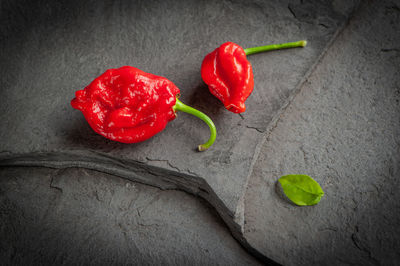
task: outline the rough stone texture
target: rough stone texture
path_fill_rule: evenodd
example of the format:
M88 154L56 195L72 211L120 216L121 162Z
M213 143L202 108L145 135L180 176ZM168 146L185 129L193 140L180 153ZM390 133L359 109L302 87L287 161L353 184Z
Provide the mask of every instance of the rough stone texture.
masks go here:
M400 7L398 1L367 1L326 54L283 115L263 145L246 193L245 236L250 244L271 258L285 265L400 265L400 259L400 108ZM325 191L325 195L317 206L299 208L279 196L276 180L281 176L294 173L308 174L316 179Z
M0 151L2 165L37 165L55 167L79 166L114 174L164 188L178 188L203 197L215 207L237 238L241 231L242 200L249 175L263 135L293 94L337 31L346 21L358 1L195 1L28 1L1 1L0 50L1 92L0 119L2 123ZM145 71L168 77L181 89L183 101L209 114L218 127L218 139L212 149L203 153L194 152L194 148L208 137L208 129L198 119L182 114L162 132L148 141L134 145L120 144L106 140L91 130L81 114L70 107L69 102L76 90L84 87L95 77L109 68L131 64ZM204 56L225 41L234 41L246 47L278 42L292 41L306 38L310 45L305 49L294 49L251 56L256 83L254 91L247 102L248 109L243 116L231 114L207 90L200 77L200 65Z
M74 168L57 170L45 168L14 168L0 168L0 260L2 265L160 265L260 265L231 236L226 227L206 202L180 191L165 191L125 180L99 172Z
M167 2L169 9L162 8L173 18L160 24L148 15L159 11L154 3L140 3L136 16L127 16L134 8L122 3L106 2L100 5L76 3L79 10L64 3L36 2L42 9L26 9L27 2L16 1L10 3L3 1L1 5L0 44L1 91L1 164L41 164L54 167L73 165L96 169L168 189L182 189L205 198L214 206L233 232L241 229L232 224L231 198L225 198L203 174L215 172L227 191L236 187L224 169L234 167L239 174L248 163L238 164L239 152L253 152L264 131L268 132L245 195L245 238L236 237L249 249L255 248L270 258L286 265L399 265L399 223L400 108L399 3L387 1L364 3L361 9L313 71L308 71L337 27L328 23L345 18L329 19L331 14L349 14L354 3L339 1L315 6L306 1L276 4L262 3L250 4L239 12L236 8L245 5L234 1L209 3L211 9L203 9L201 2L197 4L199 16L215 15L204 21L194 16L179 21L172 13L191 14L190 3L179 6ZM159 190L94 171L80 169L56 170L33 168L2 168L0 174L0 260L14 264L28 262L68 262L163 264L255 264L228 235L221 222L193 197L177 191ZM237 143L231 155L219 145L213 153L195 154L188 143L201 141L207 128L195 129L196 120L183 115L152 141L129 147L109 142L92 133L78 113L72 114L67 103L75 89L83 86L110 64L141 63L144 70L167 76L182 88L185 101L205 111L212 105L211 115L221 126L226 125L235 132L233 136L223 132L227 143L251 132L255 134L245 149ZM302 38L301 33L314 34L312 45L306 49L272 53L252 57L259 93L248 100L257 110L250 115L250 110L241 118L228 113L207 93L198 76L199 64L204 53L225 40L234 40L246 46L267 35L284 42L290 37ZM283 174L305 173L314 177L327 193L318 206L298 208L279 196L276 180ZM276 125L275 120L304 77L309 77ZM201 156L203 171L189 169L193 156ZM143 34L145 29L171 33L171 38ZM178 152L183 152L185 166L174 164ZM175 52L177 45L185 47L184 59ZM29 151L56 151L33 157ZM178 35L192 23L197 23L196 31L190 30ZM272 27L259 28L257 17ZM300 72L288 75L281 71L293 70L291 63ZM35 96L43 84L46 96ZM261 16L248 19L249 10ZM16 159L15 151L29 153ZM250 25L255 29L252 33L243 31ZM154 51L162 37L164 46ZM139 48L152 53L138 55ZM183 140L178 147L174 134ZM218 20L227 23L211 27ZM172 152L172 160L164 154ZM110 35L103 34L119 28ZM47 73L46 80L39 72ZM204 179L213 187L206 187ZM228 25L241 29L237 32ZM136 45L126 44L127 39ZM164 51L171 51L168 58Z

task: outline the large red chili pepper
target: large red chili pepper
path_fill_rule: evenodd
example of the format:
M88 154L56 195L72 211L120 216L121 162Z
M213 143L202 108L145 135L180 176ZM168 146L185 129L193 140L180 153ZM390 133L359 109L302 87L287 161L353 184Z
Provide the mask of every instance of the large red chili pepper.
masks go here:
M205 144L197 146L200 152L207 149L214 143L216 136L216 129L211 119L203 113L182 103L178 98L181 92L172 82L165 78L144 72L136 68L129 66L125 66L117 69L110 69L98 77L82 90L76 91L76 97L71 102L72 107L81 111L94 131L103 136L109 139L125 143L135 143L143 141L153 136L164 129L167 123L176 118L176 112L181 111L189 113L194 115L206 122L210 129L211 134L209 139Z
M299 47L303 47L306 45L306 41L300 41L288 43L263 46L244 49L240 46L232 42L226 42L205 57L201 67L201 77L208 86L211 93L222 101L226 109L235 113L240 113L244 112L246 108L244 103L253 90L254 85L254 81L252 69L250 62L247 60L246 55L267 51L288 48Z

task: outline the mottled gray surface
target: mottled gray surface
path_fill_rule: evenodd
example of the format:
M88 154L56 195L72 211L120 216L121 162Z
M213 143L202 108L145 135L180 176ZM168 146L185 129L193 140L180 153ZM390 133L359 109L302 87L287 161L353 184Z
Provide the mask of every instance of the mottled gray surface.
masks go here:
M0 168L0 265L159 265L260 265L232 237L223 222L205 202L183 192L175 191L166 191L139 184L99 172L82 169L64 169L58 170L42 168Z
M370 1L365 3L316 68L282 116L264 144L250 180L246 195L245 236L249 243L271 258L285 265L400 265L400 61L400 7L398 1ZM296 207L280 197L276 190L276 181L280 176L294 173L308 174L316 179L325 191L325 195L317 206L310 207Z
M120 175L127 167L146 172L149 166L161 167L160 172L173 171L175 178L142 178L132 173L123 176L154 185L164 186L166 182L173 186L193 193L201 189L211 196L206 197L217 209L225 219L233 220L245 188L255 154L265 131L295 90L334 34L346 20L355 5L354 1L323 1L307 2L291 1L142 1L2 1L1 8L0 78L1 94L0 119L2 123L0 150L3 164L43 165L60 167L77 166L92 168ZM131 145L121 144L106 140L92 131L80 112L72 109L69 104L76 90L84 87L95 77L109 68L131 64L145 71L168 77L181 89L183 101L205 112L214 120L218 130L218 138L211 150L201 153L195 152L195 147L208 138L208 128L198 119L182 114L160 134L143 143ZM242 117L229 112L208 92L200 77L200 65L204 56L225 41L234 41L245 47L307 38L309 45L306 49L295 49L262 54L251 57L256 83L254 91L247 101L247 111ZM105 170L102 162L111 158L119 161L114 164L107 164ZM29 155L22 158L14 157L21 153ZM44 152L41 157L36 156L40 152Z
M106 2L100 6L77 4L80 9L64 8L65 3L36 2L44 9L24 9L24 2L18 1L9 4L2 1L1 33L1 115L2 158L11 157L10 151L63 151L59 155L25 156L19 162L40 161L43 165L64 166L67 159L76 165L112 172L121 176L169 189L179 188L201 196L213 204L225 221L229 224L230 201L202 174L195 184L194 174L217 173L214 177L226 187L218 189L233 191L235 178L223 169L240 169L249 163L237 164L239 152L252 152L266 129L270 129L250 179L245 197L245 238L236 237L272 259L287 265L398 265L400 261L400 209L398 192L400 188L400 55L400 6L394 1L367 1L309 76L305 75L336 28L329 14L348 14L353 4L346 1L333 1L332 6L321 4L317 7L306 1L250 4L239 11L244 5L234 1L209 4L210 8L203 9L199 2L195 11L183 5L165 4L171 9L163 8L171 18L160 23L147 15L160 11L155 4L140 3L141 11L134 14L151 24L137 22L134 16L127 16L134 8ZM39 168L2 168L0 172L0 261L23 264L30 261L48 263L53 262L167 264L256 264L233 240L210 208L184 193L173 190L163 191L97 172L80 169L54 170ZM70 99L74 90L83 86L110 64L144 64L148 71L167 76L183 89L185 100L205 111L212 107L211 115L220 125L236 132L231 136L225 131L226 142L203 154L194 153L192 148L206 135L206 128L196 129L197 121L183 114L160 135L146 143L129 146L109 142L94 134L77 113L72 113L65 99ZM252 56L257 86L249 101L256 111L248 110L242 119L225 111L206 91L198 76L199 62L206 51L226 40L234 40L245 46L269 36L285 42L289 37L303 38L299 33L314 34L312 45L304 49ZM276 181L282 174L308 173L321 184L326 194L317 206L300 208L290 204L276 192ZM273 116L293 94L296 86L306 76L306 81L276 125ZM251 137L245 150L239 142L230 154L222 147L236 138ZM151 51L148 55L137 53L136 46L125 45L124 40L138 41L141 36L141 50ZM171 33L171 38L143 34L146 28ZM177 45L186 47L183 59L173 57ZM189 19L172 17L168 11L195 15ZM177 164L165 157L168 151L175 161L180 151L184 159ZM34 95L41 85L47 88L47 97ZM110 36L103 33L117 28L118 24L125 26ZM163 50L153 50L162 37ZM200 25L179 34L194 22ZM126 163L129 157L144 163ZM191 169L191 162L206 170ZM193 156L199 156L201 163L192 162ZM209 36L206 43L196 35ZM253 32L244 32L244 27L253 27ZM218 202L213 188L224 202ZM293 65L301 68L290 74ZM212 27L219 19L226 22ZM259 21L269 26L259 28ZM47 73L47 80L37 73ZM202 183L204 177L212 188ZM209 20L198 19L210 14ZM124 31L126 27L140 31ZM145 154L139 159L138 150ZM73 147L66 153L64 147ZM13 164L9 159L1 162ZM236 225L228 224L232 231ZM94 19L103 16L105 21ZM123 41L112 45L116 39Z
M257 264L231 237L214 212L191 196L173 189L184 190L204 198L214 206L237 239L254 254L258 252L285 265L398 265L400 261L400 180L400 47L400 5L394 1L367 1L319 62L319 57L357 2L340 1L313 3L308 1L243 3L235 1L198 3L106 2L100 4L29 2L34 8L26 9L28 2L15 1L11 3L1 3L0 82L1 164L38 164L55 167L72 165L95 169L171 190L164 191L88 170L57 170L25 168L1 170L0 203L0 253L6 262L23 264L28 261L43 262L63 262L186 264ZM155 138L138 145L126 145L110 142L93 133L80 114L69 107L68 103L75 90L84 86L108 67L129 64L169 78L181 88L184 101L206 112L215 120L220 132L215 148L205 153L194 153L194 146L207 138L207 128L194 118L182 114ZM248 109L242 117L226 112L220 103L209 94L200 79L199 70L202 57L220 43L231 39L245 46L307 38L310 45L306 48L257 55L250 58L255 72L256 87L247 104ZM321 184L326 194L318 206L298 208L277 194L276 181L282 174L308 173ZM241 200L245 200L245 234L241 236L241 212ZM246 177L251 173L259 148L261 151L248 184ZM288 101L294 98L293 102L284 110ZM27 153L17 159L14 154Z

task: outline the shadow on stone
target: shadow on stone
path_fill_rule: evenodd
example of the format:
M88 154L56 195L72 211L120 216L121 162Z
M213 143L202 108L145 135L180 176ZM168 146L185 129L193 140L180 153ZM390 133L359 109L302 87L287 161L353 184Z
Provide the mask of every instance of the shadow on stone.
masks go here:
M291 205L291 206L302 207L295 204L287 197L283 191L283 189L279 181L276 181L275 186L275 191L278 196L278 198L282 201Z
M188 98L188 104L193 107L207 114L213 119L218 119L221 115L221 114L224 109L224 107L221 101L213 95L210 92L207 86L203 81L199 81L194 91Z
M138 143L134 143L130 144L122 143L110 140L96 133L89 125L83 116L78 119L69 127L65 133L66 134L65 143L74 147L79 147L87 149L104 151L111 150L119 150L130 149L138 147L147 142Z

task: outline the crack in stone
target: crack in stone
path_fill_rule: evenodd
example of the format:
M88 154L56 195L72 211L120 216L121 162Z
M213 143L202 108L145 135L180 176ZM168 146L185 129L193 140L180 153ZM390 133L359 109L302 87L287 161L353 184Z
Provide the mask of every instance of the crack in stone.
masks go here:
M179 172L181 172L181 170L177 167L170 163L169 160L163 159L154 159L147 157L145 158L149 161L151 161L166 162L169 167L170 165L170 167L175 169Z
M308 164L308 161L307 154L304 148L304 145L302 145L299 149L302 153L303 159L306 164Z
M50 180L49 187L52 189L54 189L61 193L63 193L63 189L62 188L57 186L53 184L54 178L58 176L65 171L63 170L65 169L60 169L55 172L55 173L51 175Z
M399 12L400 12L400 7L399 7L395 5L391 6L389 6L385 8L389 10L393 10Z
M157 227L161 225L157 224L146 224L139 222L137 224L142 227L150 227L157 226Z
M321 231L319 232L327 231L332 231L337 232L338 230L338 228L334 227L325 227L327 228L322 228L317 231Z
M357 263L355 263L347 261L341 258L338 258L337 260L342 263L348 265L360 265Z
M318 25L328 29L329 28L331 28L329 26L323 23L319 23Z
M264 133L266 132L256 127L251 126L247 125L246 124L246 128L253 129L260 133Z
M153 197L150 201L143 206L140 207L140 205L136 210L137 212L139 217L141 217L141 212L147 209L150 205L159 200L160 196L160 192L158 193L157 194L157 195Z
M298 19L295 13L290 4L288 5L288 9L293 16L294 18L298 20Z
M400 48L383 48L382 47L381 52L399 52L400 50Z
M93 193L97 201L102 202L104 201L100 200L98 193L97 189L96 191L95 189L94 193Z
M287 8L288 8L288 9L295 19L301 23L305 23L313 25L314 23L301 16L301 13L300 16L296 15L296 11L293 9L297 7L295 6L297 5L289 4ZM303 5L303 2L301 2L301 5ZM308 13L307 16L308 18Z
M354 233L351 235L351 239L353 243L356 247L358 249L363 252L367 254L369 259L376 265L380 265L379 261L372 256L372 252L369 249L362 245L360 240L357 235L359 231L359 229L357 225L356 224Z

